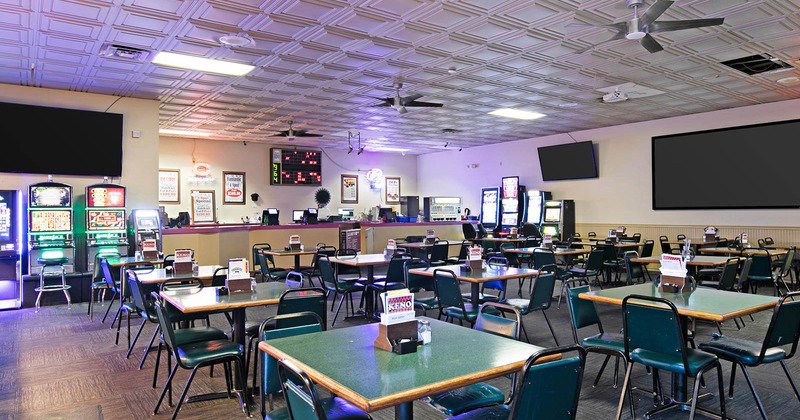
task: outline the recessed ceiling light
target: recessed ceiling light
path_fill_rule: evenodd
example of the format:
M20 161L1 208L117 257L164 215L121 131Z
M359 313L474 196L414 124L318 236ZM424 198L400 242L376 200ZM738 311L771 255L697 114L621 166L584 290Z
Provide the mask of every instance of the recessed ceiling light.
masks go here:
M220 74L236 76L242 76L252 71L255 67L251 65L215 60L199 57L173 53L167 52L158 52L151 63L168 66L187 69Z
M568 102L566 103L562 103L558 105L559 107L564 108L569 108L578 106L578 103L574 102Z
M793 76L791 77L787 77L779 79L775 82L786 85L790 84L794 84L800 82L800 78Z
M205 132L185 130L165 129L159 129L159 134L172 135L182 136L201 137L207 137L212 134L209 132Z
M243 32L239 34L234 34L221 36L218 41L223 45L229 47L242 47L254 44L253 38Z
M502 108L489 112L490 115L492 115L510 118L526 120L533 120L541 118L547 115L535 112L525 111L508 108Z

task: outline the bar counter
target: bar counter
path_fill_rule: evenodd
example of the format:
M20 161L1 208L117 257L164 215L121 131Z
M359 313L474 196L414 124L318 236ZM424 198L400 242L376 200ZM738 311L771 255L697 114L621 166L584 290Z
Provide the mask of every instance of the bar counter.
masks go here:
M428 229L433 229L436 236L442 239L458 240L463 237L461 225L463 221L450 222L400 223L346 222L321 223L313 225L289 224L274 226L255 224L212 224L192 225L188 227L163 229L163 249L165 254L169 254L178 248L190 248L195 250L195 259L202 265L220 264L227 265L228 259L245 257L251 259L251 248L256 243L269 243L273 248L280 249L288 245L290 235L299 235L304 247L314 247L318 242L339 247L339 229L351 229L354 223L359 223L361 231L361 252L365 253L382 252L389 238L397 238L413 235L425 235ZM284 267L291 266L293 261L283 261L278 257L276 265ZM312 256L304 256L301 264L310 265Z

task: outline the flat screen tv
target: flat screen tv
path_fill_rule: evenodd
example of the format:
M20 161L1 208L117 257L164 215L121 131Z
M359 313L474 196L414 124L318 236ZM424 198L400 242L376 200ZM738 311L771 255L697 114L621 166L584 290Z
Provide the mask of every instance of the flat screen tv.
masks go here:
M3 149L0 155L0 172L71 175L121 176L122 171L122 160L123 116L120 114L5 103L0 102L0 143Z
M800 188L795 188L797 158L800 154L800 144L797 140L797 135L800 131L800 120L789 121L652 137L652 206L655 210L678 209L717 209L800 208Z
M553 146L539 147L538 154L543 181L549 181L575 179L595 178L599 177L595 156L593 144L589 141L580 142L557 145Z

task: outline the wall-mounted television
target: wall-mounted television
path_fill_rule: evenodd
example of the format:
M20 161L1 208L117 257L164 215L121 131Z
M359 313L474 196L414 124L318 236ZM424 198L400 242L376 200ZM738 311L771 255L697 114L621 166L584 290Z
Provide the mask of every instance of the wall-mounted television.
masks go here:
M549 181L575 179L595 178L599 177L595 156L593 143L589 141L580 142L541 147L538 148L538 154L543 181Z
M800 142L796 140L800 129L800 120L796 120L652 137L652 206L654 210L675 209L735 209L758 208L800 208L800 188L795 187L797 159L800 154Z
M122 160L123 116L120 114L17 104L0 102L0 143L4 149L0 156L0 172L72 175L120 176L122 172Z

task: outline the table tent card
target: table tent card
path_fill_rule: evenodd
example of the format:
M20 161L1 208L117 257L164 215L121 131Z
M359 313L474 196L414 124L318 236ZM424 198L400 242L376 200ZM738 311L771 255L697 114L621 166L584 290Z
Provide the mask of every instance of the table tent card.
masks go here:
M687 272L686 265L686 261L682 256L670 254L662 254L660 264L661 280L659 289L664 292L678 292L684 289Z
M393 256L397 248L395 239L388 239L387 245L385 250L384 253L385 257L390 258Z
M478 270L482 269L482 254L483 250L479 245L475 245L469 248L468 257L468 264L471 270L472 269Z
M381 323L385 325L391 325L404 322L415 319L415 314L413 305L414 301L413 293L410 293L408 289L401 289L399 290L385 292L380 295L384 309L385 308L384 312L380 314L381 318Z
M542 240L542 246L545 248L551 249L553 244L553 239L552 235L548 234L544 234Z
M158 258L158 251L156 241L155 239L149 239L142 241L142 252L143 258L148 259L154 259Z
M716 241L717 236L718 232L718 228L717 228L713 226L709 226L704 229L705 241L707 242L711 242Z

